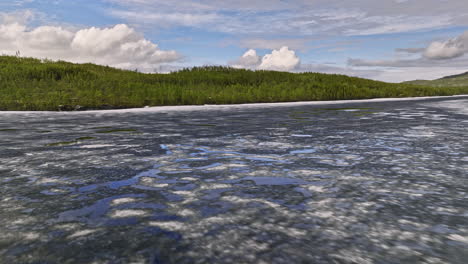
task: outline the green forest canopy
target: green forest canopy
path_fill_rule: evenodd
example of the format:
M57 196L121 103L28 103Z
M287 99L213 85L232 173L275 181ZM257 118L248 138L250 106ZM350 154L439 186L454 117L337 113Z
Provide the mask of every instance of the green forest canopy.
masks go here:
M342 75L314 73L294 73L270 71L255 71L218 66L198 67L182 70L168 74L147 74L91 64L76 64L60 61L56 62L44 60L6 56L0 56L0 110L71 110L125 108L149 106L179 105L222 104L330 100L380 98L393 97L436 96L464 94L468 94L468 86L446 87L435 87L405 83L398 84L388 83Z

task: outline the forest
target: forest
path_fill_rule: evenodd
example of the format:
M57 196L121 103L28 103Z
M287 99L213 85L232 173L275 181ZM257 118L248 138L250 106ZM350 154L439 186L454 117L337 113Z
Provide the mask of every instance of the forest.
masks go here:
M90 64L75 64L67 62L43 60L13 56L0 56L0 110L8 111L13 110L20 111L24 110L71 111L78 110L134 108L148 106L221 104L331 100L362 99L396 97L442 96L468 94L468 86L444 87L425 86L407 83L388 83L342 75L315 73L296 73L269 71L255 71L219 66L196 67L165 74L157 73L149 74Z

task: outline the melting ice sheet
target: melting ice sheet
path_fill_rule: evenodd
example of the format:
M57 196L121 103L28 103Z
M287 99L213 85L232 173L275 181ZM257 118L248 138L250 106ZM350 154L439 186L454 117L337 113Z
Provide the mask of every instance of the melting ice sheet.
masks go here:
M0 113L0 263L385 263L465 263L468 253L468 134L467 118L468 100L462 97L412 101L381 101L323 104L302 104L195 108L181 111L166 108L155 111L129 111L74 113Z

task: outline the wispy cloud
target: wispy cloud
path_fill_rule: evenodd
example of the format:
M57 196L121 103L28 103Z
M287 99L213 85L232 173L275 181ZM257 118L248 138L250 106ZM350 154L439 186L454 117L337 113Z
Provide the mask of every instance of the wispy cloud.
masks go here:
M400 48L395 50L398 52L404 52L414 54L419 54L419 57L412 59L365 60L361 59L349 59L347 65L359 67L397 67L401 68L416 67L424 67L428 68L441 67L439 68L448 67L468 67L468 58L464 55L468 53L468 30L459 36L445 41L434 41L424 48Z
M215 13L204 13L200 12L196 13L189 13L177 12L173 13L151 12L136 12L132 11L112 10L111 14L129 21L140 23L150 24L155 24L161 27L165 27L172 26L176 25L181 26L200 27L214 22L220 19L219 15Z
M168 25L176 26L180 25L197 27L209 24L206 30L238 34L300 34L304 35L319 34L327 34L368 35L409 32L442 28L456 24L468 23L468 6L462 4L463 0L446 0L444 5L440 6L440 0L417 0L398 2L394 0L382 0L377 3L373 0L341 1L343 0L313 1L298 0L282 1L253 0L249 1L217 1L205 0L197 1L183 0L179 1L157 0L108 0L121 6L123 8L111 9L110 13L121 18L128 19L134 23L147 23L152 21L156 24L162 23ZM179 20L175 19L179 15Z
M452 24L452 17L448 15L441 15L437 16L417 16L413 17L399 16L379 16L367 17L363 19L358 23L355 24L353 28L344 30L344 33L348 35L373 35L382 34L412 32L426 30L432 30L446 27Z
M425 48L396 48L395 51L397 52L408 53L415 54L419 54L425 51Z
M241 48L262 49L268 49L270 50L279 49L284 46L286 46L294 50L306 50L312 48L308 43L312 40L309 38L273 38L269 39L261 38L248 38L235 41L229 41L230 44L238 44Z

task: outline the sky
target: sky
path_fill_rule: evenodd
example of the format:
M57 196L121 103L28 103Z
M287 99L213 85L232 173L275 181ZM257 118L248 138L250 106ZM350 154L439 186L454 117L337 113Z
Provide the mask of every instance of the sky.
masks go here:
M224 65L255 70L338 73L391 82L398 82L417 79L433 79L468 71L468 5L466 0L76 0L0 0L0 54L14 55L19 51L21 56L63 60L79 63L88 62L144 72L168 72L187 67L210 65Z

